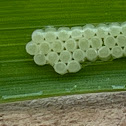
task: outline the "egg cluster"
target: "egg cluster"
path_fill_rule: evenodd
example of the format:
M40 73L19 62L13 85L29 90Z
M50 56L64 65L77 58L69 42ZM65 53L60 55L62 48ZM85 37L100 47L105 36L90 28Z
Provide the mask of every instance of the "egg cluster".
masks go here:
M81 69L81 67L80 63L86 61L86 60L91 61L101 60L106 61L110 59L111 58L116 59L114 58L119 58L125 56L126 56L126 23L119 24L117 23L113 23L108 25L102 24L101 24L97 26L90 25L86 25L83 27L71 27L73 28L65 27L61 27L57 29L53 27L49 27L44 30L40 29L35 30L32 34L32 39L26 46L26 50L30 55L34 55L34 62L38 65L42 65L49 64L53 67L56 72L60 74L64 74L70 72L70 73L77 72Z

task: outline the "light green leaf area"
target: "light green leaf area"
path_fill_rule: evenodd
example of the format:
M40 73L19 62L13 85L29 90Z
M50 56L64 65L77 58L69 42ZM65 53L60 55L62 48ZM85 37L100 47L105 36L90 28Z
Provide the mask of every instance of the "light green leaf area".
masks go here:
M26 43L31 40L31 35L32 31L38 28L43 28L47 26L52 25L57 27L64 26L74 26L79 25L81 26L88 23L95 23L95 24L107 22L122 22L126 21L126 1L124 0L74 0L1 0L0 3L0 103L19 100L39 98L42 97L54 96L72 94L107 91L126 90L126 58L106 62L86 63L88 64L85 68L83 63L83 68L77 73L73 74L59 75L54 71L52 67L48 65L44 66L37 66L33 61L33 57L26 53L25 48Z

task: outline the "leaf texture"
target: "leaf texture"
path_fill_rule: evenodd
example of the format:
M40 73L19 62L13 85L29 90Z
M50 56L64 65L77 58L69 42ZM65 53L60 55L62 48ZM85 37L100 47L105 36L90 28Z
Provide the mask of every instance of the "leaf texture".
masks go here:
M91 63L87 66L77 73L73 74L67 74L62 76L55 73L52 67L48 65L44 66L37 66L33 61L32 56L28 55L25 50L25 46L27 42L31 40L31 35L32 31L38 28L43 28L52 25L57 27L64 26L82 26L88 23L99 24L97 23L112 22L122 22L126 21L126 0L113 0L109 1L97 0L47 0L10 0L5 1L0 1L0 64L0 103L18 100L30 99L42 97L46 97L50 96L71 94L82 93L97 92L106 91L125 90L126 80L126 60L125 58L112 61Z

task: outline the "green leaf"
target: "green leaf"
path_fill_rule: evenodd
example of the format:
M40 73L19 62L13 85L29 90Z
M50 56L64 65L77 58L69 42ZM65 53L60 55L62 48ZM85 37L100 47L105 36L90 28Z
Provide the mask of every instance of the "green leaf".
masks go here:
M48 65L40 67L36 65L33 61L33 57L27 54L25 50L25 44L31 40L31 35L32 31L38 28L43 28L47 26L52 25L57 27L64 26L74 26L79 25L81 26L87 23L91 23L95 24L107 22L124 22L126 19L126 0L105 0L107 1L101 0L47 0L21 0L23 1L15 0L5 0L0 2L0 65L0 103L5 102L43 97L59 95L73 94L80 93L97 92L106 91L125 90L126 80L126 58L105 62L100 62L84 64L82 65L85 66L82 70L77 73L73 74L67 74L62 76L55 73L52 67Z

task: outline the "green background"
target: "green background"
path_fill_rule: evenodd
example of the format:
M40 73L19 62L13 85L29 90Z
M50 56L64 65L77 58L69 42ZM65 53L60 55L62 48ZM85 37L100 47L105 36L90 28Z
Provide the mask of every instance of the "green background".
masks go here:
M0 3L0 102L5 102L19 100L50 96L71 94L92 92L111 91L120 90L125 90L126 80L126 58L106 62L102 63L100 62L92 63L82 69L78 73L72 74L67 74L63 76L59 75L55 73L52 67L48 65L44 66L37 66L33 61L31 56L26 53L25 48L26 43L31 40L31 34L34 30L38 28L42 28L50 25L59 27L62 26L74 26L78 25L83 26L84 24L91 23L95 24L107 22L122 22L126 21L126 1L124 0L75 0L1 0ZM42 91L42 95L40 96L19 98L19 94L25 95L39 92ZM18 99L2 99L6 96L16 96ZM113 90L113 86L116 88Z

